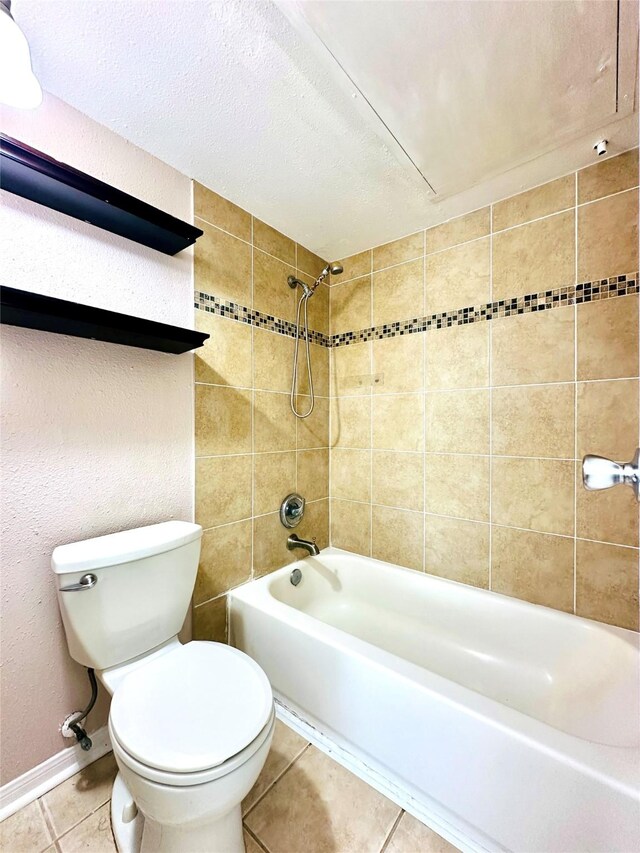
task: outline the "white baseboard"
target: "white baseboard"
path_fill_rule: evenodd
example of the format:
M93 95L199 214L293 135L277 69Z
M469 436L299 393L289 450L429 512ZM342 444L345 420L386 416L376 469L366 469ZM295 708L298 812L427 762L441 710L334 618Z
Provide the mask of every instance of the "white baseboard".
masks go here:
M111 746L107 725L90 734L93 745L90 751L84 751L78 743L62 750L32 769L0 788L0 822L61 783L111 750Z
M465 828L453 825L431 808L420 802L400 785L369 766L335 741L306 720L296 711L284 705L282 701L276 698L276 716L291 728L323 752L417 819L428 826L464 853L488 853L492 848L469 835Z

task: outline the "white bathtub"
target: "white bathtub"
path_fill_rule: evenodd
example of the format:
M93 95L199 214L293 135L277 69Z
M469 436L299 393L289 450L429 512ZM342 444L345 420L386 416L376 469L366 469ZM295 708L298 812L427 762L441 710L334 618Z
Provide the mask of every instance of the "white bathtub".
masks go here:
M282 713L325 748L462 849L528 852L640 851L639 635L331 548L234 590L229 596L231 641L261 664L270 679ZM293 567L302 569L302 581L296 588L289 580Z

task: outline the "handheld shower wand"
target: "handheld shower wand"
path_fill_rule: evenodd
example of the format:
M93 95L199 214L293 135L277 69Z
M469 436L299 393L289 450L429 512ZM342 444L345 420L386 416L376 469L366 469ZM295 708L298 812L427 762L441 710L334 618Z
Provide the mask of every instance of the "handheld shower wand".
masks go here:
M308 301L313 295L318 286L326 279L329 274L338 275L343 272L343 267L339 263L327 264L311 286L292 275L286 281L293 290L299 286L303 292L297 305L295 346L294 350L292 382L290 398L290 404L293 414L300 419L304 419L310 416L314 410L315 400L311 362L308 320ZM302 414L296 407L296 394L298 375L299 345L301 334L300 318L302 309L304 309L304 330L308 385L309 385L310 403L308 410Z

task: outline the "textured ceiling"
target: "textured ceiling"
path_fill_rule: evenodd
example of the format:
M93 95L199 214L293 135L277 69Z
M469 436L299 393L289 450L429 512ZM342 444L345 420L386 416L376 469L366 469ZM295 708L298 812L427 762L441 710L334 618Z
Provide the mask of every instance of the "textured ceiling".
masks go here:
M589 6L615 8L615 2L548 4L511 2L457 3L456 15L447 15L442 2L287 3L195 0L14 0L13 13L30 40L35 69L44 88L168 163L224 195L325 257L336 258L409 233L590 163L592 143L606 132L612 154L636 144L636 119L611 115L611 56L615 57L615 14L603 14L583 32L596 32L602 44L602 57L584 47L585 66L561 61L575 49L575 21L589 14ZM583 124L568 137L555 134L553 120L541 138L524 143L537 105L560 126L570 103ZM516 73L527 74L526 109L517 110L518 87L513 85L498 104L496 80ZM535 7L577 7L578 15L547 16L537 32ZM493 135L508 142L508 158L480 157ZM459 61L465 50L448 50L468 27L475 49L467 64ZM484 7L484 19L465 24L465 7ZM504 68L509 59L517 64L521 44L527 45L526 68ZM477 145L465 162L465 137ZM530 123L516 126L509 117L527 115ZM438 47L438 79L429 87ZM515 43L512 51L499 50L501 38ZM478 77L479 85L465 85L471 69ZM546 70L537 80L531 58ZM482 124L477 120L479 96L484 100ZM478 28L490 34L486 44L478 39ZM513 38L520 19L525 37ZM561 82L550 88L554 67ZM553 32L553 52L547 45L550 28ZM429 134L429 122L443 131ZM516 9L527 7L527 14L519 17ZM464 182L454 187L458 171ZM610 73L595 73L596 64Z

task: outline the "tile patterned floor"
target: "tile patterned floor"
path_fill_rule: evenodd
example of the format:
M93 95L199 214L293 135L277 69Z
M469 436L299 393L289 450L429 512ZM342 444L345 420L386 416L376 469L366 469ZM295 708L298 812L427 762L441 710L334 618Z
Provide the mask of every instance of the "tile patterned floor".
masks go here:
M246 853L455 853L456 848L314 747L278 720L271 751L258 781L243 803ZM116 853L110 826L109 797L116 769L113 756L108 754L0 824L0 851L6 853Z

